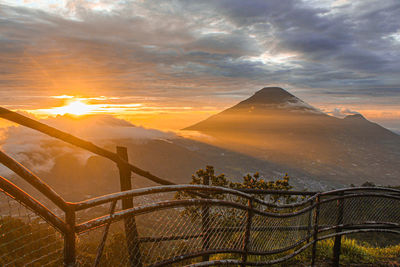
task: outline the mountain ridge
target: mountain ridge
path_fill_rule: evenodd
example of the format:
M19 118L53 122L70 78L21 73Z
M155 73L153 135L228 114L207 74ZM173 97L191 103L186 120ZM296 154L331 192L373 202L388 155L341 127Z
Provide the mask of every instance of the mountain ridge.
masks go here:
M279 87L265 87L248 98L225 110L191 126L184 128L184 130L193 130L214 137L212 144L243 152L255 157L268 160L294 168L299 168L322 179L349 184L349 181L356 184L366 180L383 183L387 185L399 184L400 170L397 163L400 159L400 136L374 122L368 120L360 114L349 115L342 119L328 115Z

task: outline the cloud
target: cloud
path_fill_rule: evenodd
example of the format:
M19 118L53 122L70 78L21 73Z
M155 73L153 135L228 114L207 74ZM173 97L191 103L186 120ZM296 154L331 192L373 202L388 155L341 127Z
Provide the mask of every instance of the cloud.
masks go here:
M360 114L359 112L351 110L347 108L334 108L333 110L329 111L325 111L326 113L336 117L343 118L349 115Z
M170 132L163 132L158 130L145 128L136 126L127 121L108 115L90 115L76 118L76 117L66 115L64 116L59 116L55 118L50 118L43 121L45 123L58 129L66 131L81 138L97 142L104 142L108 140L114 140L129 139L138 141L151 139L172 138L176 135Z
M399 16L400 6L398 0L318 1L297 1L293 0L271 1L255 0L250 2L238 0L204 1L141 1L114 1L102 0L95 3L88 1L67 1L65 5L50 6L43 1L25 6L19 6L15 4L1 5L0 70L0 104L6 104L23 109L34 109L49 104L49 97L56 95L82 95L86 97L105 96L151 98L162 103L178 103L184 106L214 105L219 105L221 100L218 95L231 96L232 102L238 94L245 97L255 90L272 84L316 95L319 103L327 100L333 93L357 96L360 104L369 102L370 97L383 99L390 102L400 101L400 80L398 73L400 66ZM385 101L379 101L379 105L385 105ZM12 89L13 97L8 95Z
M107 146L115 146L122 142L127 141L138 144L147 142L148 140L176 138L175 134L135 126L128 122L108 115L92 115L84 117L74 117L67 115L46 119L41 121L46 124L92 142L102 147ZM25 127L19 126L12 126L5 128L0 128L0 148L5 152L29 168L38 172L45 172L51 170L55 162L55 157L67 154L73 154L84 162L90 157L91 153L75 147ZM2 167L0 173L9 174L7 170Z

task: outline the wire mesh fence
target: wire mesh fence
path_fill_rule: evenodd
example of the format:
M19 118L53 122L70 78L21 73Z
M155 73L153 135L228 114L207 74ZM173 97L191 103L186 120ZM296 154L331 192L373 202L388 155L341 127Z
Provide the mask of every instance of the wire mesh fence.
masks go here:
M256 201L255 195L247 197L225 193L205 196L187 195L176 200L175 192L142 195L132 198L135 212L127 213L122 217L99 224L76 234L76 266L182 266L229 261L234 265L283 262L307 246L311 248L313 242L326 236L333 236L341 231L355 231L359 229L387 229L394 231L400 227L400 209L399 194L379 194L369 191L357 194L350 191L345 194L322 194L319 199L309 195L309 199L293 198L288 202L283 201L277 202L277 198L262 197L260 201ZM59 266L63 264L63 254L64 244L63 235L34 212L4 192L0 192L0 260L1 266ZM89 221L126 212L121 206L121 199L108 202L76 212L76 225L83 225ZM178 205L163 206L163 204L186 200ZM129 233L134 230L138 233L135 240ZM354 237L358 239L357 233L352 233Z
M371 197L360 194L349 197L339 194L321 196L318 204L315 197L308 199L293 198L287 206L276 205L276 198L263 197L266 201L256 204L251 208L245 205L248 201L246 198L229 194L218 194L217 201L206 205L199 203L155 209L141 213L134 214L134 226L138 234L139 249L130 254L124 221L112 222L100 266L130 266L132 258L139 259L142 266L162 266L166 265L181 266L192 264L199 264L205 261L212 263L216 261L233 260L234 264L243 264L243 254L249 254L246 260L249 265L259 262L272 263L280 260L284 261L308 244L312 244L317 239L347 230L365 229L374 222L373 227L381 229L383 224L399 227L399 201L383 195ZM105 229L104 225L78 236L79 254L86 255L85 261L77 260L83 266L88 266L92 264L98 252L97 248ZM173 193L134 198L135 207L155 203L176 201ZM219 200L241 205L241 209L224 204L220 206ZM318 219L316 222L316 206L319 210ZM187 200L193 200L193 195L187 195ZM91 256L87 257L89 248Z
M99 260L98 266L130 266L129 259L129 255L123 223L121 222L118 222L111 224L101 257ZM105 229L105 225L92 230L77 235L77 239L76 243L77 249L77 266L94 266L99 249L99 245L101 244L102 238Z
M11 197L4 192L0 190L0 266L59 266L63 264L63 239L62 234L35 213L16 200Z
M281 198L253 195L242 195L238 190L235 195L230 192L209 193L199 186L198 195L191 193L177 198L178 189L152 194L142 193L134 197L125 197L131 199L134 207L128 213L121 205L123 197L76 211L76 222L78 228L91 222L109 218L82 231L76 231L76 266L184 266L188 265L199 266L226 263L230 266L260 264L269 264L284 262L302 251L305 247L312 248L314 242L348 231L351 236L358 240L371 242L375 241L381 245L394 242L393 233L400 228L400 194L370 190L356 193L350 190L332 194L322 194L305 198L293 197L287 202L285 195ZM5 192L0 192L0 266L61 266L64 261L64 236L45 220ZM365 239L356 234L358 230L382 231L386 229L387 239L381 234ZM137 232L136 238L132 238L131 231ZM395 239L398 245L400 239L396 234Z

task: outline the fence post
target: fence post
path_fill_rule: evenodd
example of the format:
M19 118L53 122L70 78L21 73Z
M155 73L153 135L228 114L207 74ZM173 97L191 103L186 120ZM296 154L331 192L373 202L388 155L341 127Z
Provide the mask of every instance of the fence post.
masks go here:
M125 232L130 261L130 266L138 267L142 266L140 249L139 238L135 218L134 216L130 216L124 219ZM132 190L131 177L131 172L129 166L125 164L118 164L119 171L120 177L120 185L121 191ZM121 147L117 146L117 152L118 156L128 162L128 155L126 147ZM122 210L133 208L133 198L123 198L122 201Z
M249 209L247 210L246 223L245 236L244 234L243 247L244 252L242 255L242 262L241 266L244 267L246 266L248 254L250 237L251 232L252 216L253 215L252 212L253 204L251 199L248 200L248 205Z
M342 236L340 235L335 237L334 245L333 250L333 262L332 266L337 267L339 267L340 259L341 242ZM338 210L337 225L339 225L343 224L344 203L344 199L339 199L337 204L338 206ZM343 228L340 227L336 228L336 233L339 233L342 229ZM340 196L343 196L343 193L341 193Z
M310 209L308 219L307 236L308 236L307 239L307 243L311 242L310 241L310 236L312 228L312 220L313 218L312 209ZM311 207L313 204L313 200L310 200L309 202Z
M75 243L76 239L75 232L75 211L72 207L68 207L68 208L65 213L65 218L68 228L67 232L65 233L64 234L64 266L69 267L74 267L76 264L76 250Z
M315 266L316 256L317 242L319 226L318 226L320 206L320 197L319 193L316 197L315 202L316 203L314 219L313 241L312 254L312 261L311 266Z
M203 251L205 251L209 249L210 237L209 227L210 223L209 218L209 207L208 205L204 205L203 207L202 205L202 224L203 242L202 247ZM209 185L210 181L208 176L204 176L206 177L203 177L203 185ZM202 261L204 262L209 261L209 255L205 255L202 257Z

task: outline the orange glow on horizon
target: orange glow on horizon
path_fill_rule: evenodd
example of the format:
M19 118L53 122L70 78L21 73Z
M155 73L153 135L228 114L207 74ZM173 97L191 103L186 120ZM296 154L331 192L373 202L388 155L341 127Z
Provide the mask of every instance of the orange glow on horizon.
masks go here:
M118 96L90 96L59 94L61 95L52 95L48 98L55 99L53 104L45 108L29 109L21 110L32 114L39 119L45 119L49 117L61 116L69 114L78 117L89 115L108 115L131 122L134 125L163 130L170 130L175 131L189 126L205 119L227 108L227 106L221 107L209 105L210 106L197 106L192 103L172 102L172 101L164 103L155 101L147 101L139 98L125 99ZM399 118L400 112L391 106L379 110L372 106L352 106L322 105L317 105L323 111L332 116L336 115L331 111L338 109L343 117L352 114L347 111L358 111L370 121L380 123L386 123L390 120Z
M46 119L50 117L72 115L78 118L88 115L108 115L128 121L137 126L141 126L147 128L151 128L168 131L176 131L203 120L221 111L210 106L199 107L185 106L181 103L169 105L161 105L158 103L141 103L116 101L120 98L104 96L98 97L66 95L52 95L50 99L60 99L63 104L57 106L53 105L46 108L29 109L21 110L31 114L39 119Z

